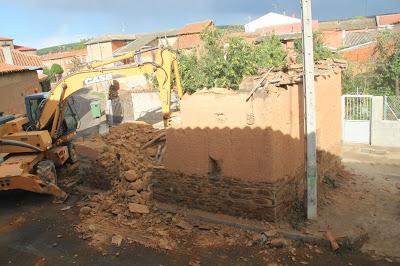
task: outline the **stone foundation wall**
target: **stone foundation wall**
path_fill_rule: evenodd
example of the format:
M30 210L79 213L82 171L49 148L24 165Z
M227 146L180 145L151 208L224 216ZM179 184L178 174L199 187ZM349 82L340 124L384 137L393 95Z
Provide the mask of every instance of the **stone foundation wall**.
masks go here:
M292 206L297 202L302 202L304 197L304 170L299 169L298 174L290 178L273 183L248 181L240 179L234 178L215 176L201 176L187 175L175 173L162 169L154 169L152 181L153 185L154 198L161 202L177 204L191 208L237 216L275 222L286 219L293 209Z

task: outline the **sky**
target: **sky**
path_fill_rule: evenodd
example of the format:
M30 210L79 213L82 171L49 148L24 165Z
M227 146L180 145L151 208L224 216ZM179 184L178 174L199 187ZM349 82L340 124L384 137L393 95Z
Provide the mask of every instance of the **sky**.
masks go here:
M182 27L187 23L209 19L213 20L217 25L238 24L244 24L251 20L270 12L284 13L291 16L300 17L301 11L300 0L151 0L147 1L139 0L102 0L34 0L14 1L0 0L0 37L10 37L15 39L13 43L38 48L42 48L72 42L102 34L139 33L165 30ZM313 0L313 19L324 20L388 13L400 12L400 0Z

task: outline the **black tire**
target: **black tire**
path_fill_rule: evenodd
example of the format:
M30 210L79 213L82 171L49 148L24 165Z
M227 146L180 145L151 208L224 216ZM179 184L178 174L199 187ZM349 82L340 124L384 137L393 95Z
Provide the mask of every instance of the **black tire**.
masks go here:
M54 163L50 160L44 160L40 162L39 162L36 167L36 171L37 175L41 178L41 180L47 183L51 183L57 185L57 176L56 169Z

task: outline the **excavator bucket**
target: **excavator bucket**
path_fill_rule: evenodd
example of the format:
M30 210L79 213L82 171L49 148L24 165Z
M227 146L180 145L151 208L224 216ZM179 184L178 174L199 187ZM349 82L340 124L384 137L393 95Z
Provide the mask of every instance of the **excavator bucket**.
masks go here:
M51 167L51 163L47 163L47 167L45 162L51 162L49 161L42 161L44 155L40 154L24 154L10 157L0 164L0 191L5 190L20 189L37 193L49 194L53 195L60 200L64 200L68 195L56 185L56 179L55 168L53 172L54 164ZM37 170L37 174L32 174L28 172L37 164L42 166Z

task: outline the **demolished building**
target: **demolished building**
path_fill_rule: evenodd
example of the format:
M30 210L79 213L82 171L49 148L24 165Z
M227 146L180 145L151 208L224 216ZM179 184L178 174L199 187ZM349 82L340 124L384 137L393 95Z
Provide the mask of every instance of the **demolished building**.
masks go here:
M185 95L181 101L181 124L167 129L166 138L167 143L165 165L166 169L156 169L154 176L154 196L156 200L182 205L192 208L232 215L271 221L285 219L293 209L294 203L303 201L304 195L305 166L304 95L301 66L296 65L284 70L280 70L264 73L264 79L257 77L250 77L244 80L239 91L220 89L202 90L190 95ZM315 80L316 88L317 130L318 150L332 158L338 160L341 150L341 70L345 64L329 60L317 67ZM258 85L262 87L256 91L250 91Z

